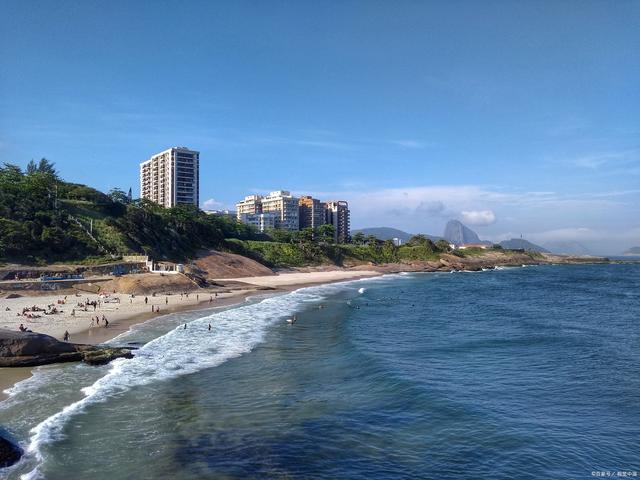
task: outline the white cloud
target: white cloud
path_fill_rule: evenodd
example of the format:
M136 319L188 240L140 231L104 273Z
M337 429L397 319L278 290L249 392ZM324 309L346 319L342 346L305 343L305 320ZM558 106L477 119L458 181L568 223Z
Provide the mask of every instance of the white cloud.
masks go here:
M496 219L495 213L491 210L481 210L479 211L463 211L461 212L464 223L471 225L480 226L486 226L495 223Z
M216 210L223 209L224 205L223 203L215 200L216 199L211 198L202 202L202 209L205 210Z
M640 157L640 154L638 150L627 150L625 151L620 151L606 152L582 156L573 160L572 162L575 166L586 169L597 170L603 168L618 169L622 168L622 171L629 171L629 168L633 170L633 166L636 165Z
M391 141L391 143L403 148L412 149L422 149L431 145L426 142L417 140L407 139L399 140Z

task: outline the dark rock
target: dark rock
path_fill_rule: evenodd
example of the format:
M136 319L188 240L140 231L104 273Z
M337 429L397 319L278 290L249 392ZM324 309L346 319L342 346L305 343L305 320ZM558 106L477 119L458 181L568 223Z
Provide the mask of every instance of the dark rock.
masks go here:
M8 435L0 428L0 468L5 468L10 466L14 464L19 461L23 454L23 450L15 443L11 440L10 440Z
M117 358L134 358L131 350L123 348L104 348L94 351L88 351L84 353L83 361L88 364L97 366L106 364Z
M48 335L28 332L19 332L4 330L0 330L0 367L26 367L65 362L85 361L92 365L101 365L107 363L116 358L132 358L131 348L121 348L103 347L62 342Z

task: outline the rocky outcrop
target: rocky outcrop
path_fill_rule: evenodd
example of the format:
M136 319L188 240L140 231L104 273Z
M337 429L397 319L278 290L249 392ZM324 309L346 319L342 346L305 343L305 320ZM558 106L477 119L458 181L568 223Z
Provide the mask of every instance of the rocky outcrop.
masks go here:
M512 238L513 239L502 241L498 244L506 249L522 250L526 251L535 252L550 253L547 249L528 241L524 239Z
M455 220L451 220L446 225L443 236L448 241L456 245L472 244L481 243L481 241L477 234L459 221Z
M0 330L0 367L29 367L54 363L82 361L92 365L99 365L107 363L116 358L132 358L131 348L121 348L103 347L62 342L48 335L28 332L19 332L4 330Z
M17 444L12 441L4 431L0 427L0 468L8 467L18 462L22 456L23 451Z

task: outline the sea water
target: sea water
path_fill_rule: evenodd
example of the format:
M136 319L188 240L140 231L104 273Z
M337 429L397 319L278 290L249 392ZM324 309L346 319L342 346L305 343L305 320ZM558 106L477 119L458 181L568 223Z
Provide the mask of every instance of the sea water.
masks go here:
M581 479L622 472L640 473L640 265L571 265L545 266L447 274L405 274L303 289L282 295L254 299L235 308L173 314L142 324L111 342L118 345L141 342L134 360L118 360L102 368L73 364L37 368L34 376L9 390L10 398L0 403L0 422L20 440L27 453L21 462L0 474L9 478L84 479L158 479L335 478Z

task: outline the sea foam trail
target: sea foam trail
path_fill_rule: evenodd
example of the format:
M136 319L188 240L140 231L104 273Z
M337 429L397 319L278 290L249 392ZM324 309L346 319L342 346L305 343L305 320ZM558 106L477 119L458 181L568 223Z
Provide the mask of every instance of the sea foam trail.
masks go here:
M70 418L81 412L89 405L105 401L134 387L185 375L216 366L230 359L251 351L261 341L268 326L286 317L307 303L317 302L351 282L345 282L301 289L281 296L267 298L259 302L211 314L188 323L186 329L182 325L146 344L136 351L134 359L118 359L112 362L109 372L90 386L81 390L85 397L69 405L32 428L27 453L37 460L38 466L30 472L21 476L23 480L42 478L39 468L44 460L43 446L50 442L63 438L63 429ZM208 331L208 324L212 324L212 330Z

